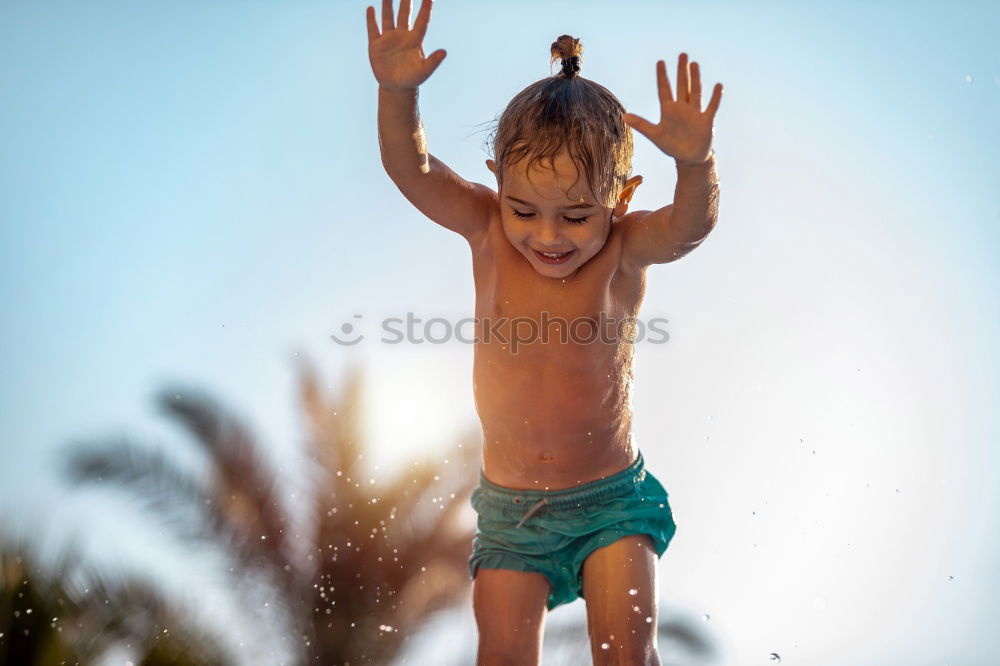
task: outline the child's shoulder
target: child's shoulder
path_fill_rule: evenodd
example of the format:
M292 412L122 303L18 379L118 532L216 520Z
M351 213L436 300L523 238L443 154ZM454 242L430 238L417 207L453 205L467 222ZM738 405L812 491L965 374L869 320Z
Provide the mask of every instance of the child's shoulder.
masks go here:
M638 262L633 261L634 248L635 244L641 242L644 234L644 228L647 223L646 218L651 211L644 210L629 211L624 215L616 219L609 236L609 244L613 237L619 259L619 269L623 272L641 272L645 266Z
M500 202L498 193L490 187L477 183L472 183L478 192L478 209L476 213L481 222L473 228L466 238L474 254L480 254L492 248L498 236L503 237Z
M672 204L657 210L641 210L631 211L620 218L616 224L620 227L622 263L626 270L643 270L653 264L662 264L676 261L692 249L695 245L680 243L670 223L673 209Z

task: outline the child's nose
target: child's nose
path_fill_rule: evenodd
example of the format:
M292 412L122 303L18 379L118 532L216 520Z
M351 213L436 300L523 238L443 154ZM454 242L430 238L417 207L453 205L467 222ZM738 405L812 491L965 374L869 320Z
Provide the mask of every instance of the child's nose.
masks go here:
M559 238L558 231L556 225L549 221L545 221L540 227L537 234L537 239L539 243L547 245L555 245Z

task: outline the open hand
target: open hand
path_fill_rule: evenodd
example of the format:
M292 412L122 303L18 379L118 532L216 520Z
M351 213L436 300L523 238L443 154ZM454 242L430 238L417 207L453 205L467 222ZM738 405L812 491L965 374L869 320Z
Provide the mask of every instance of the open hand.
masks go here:
M692 164L701 164L709 158L713 131L713 122L721 100L723 87L721 83L716 83L706 111L701 111L701 82L698 62L690 62L690 77L688 71L687 53L681 53L678 60L678 93L675 101L666 72L666 63L662 59L656 63L658 88L661 111L659 123L654 124L634 114L626 113L623 118L627 124L648 138L665 153L675 158L679 163Z
M411 8L411 0L401 0L398 24L393 21L393 0L382 0L382 30L380 34L373 6L366 7L366 15L369 43L369 56L374 75L381 87L389 89L414 89L424 82L436 69L447 55L441 48L425 58L422 48L422 42L427 29L431 12L432 0L423 0L412 29L408 25Z

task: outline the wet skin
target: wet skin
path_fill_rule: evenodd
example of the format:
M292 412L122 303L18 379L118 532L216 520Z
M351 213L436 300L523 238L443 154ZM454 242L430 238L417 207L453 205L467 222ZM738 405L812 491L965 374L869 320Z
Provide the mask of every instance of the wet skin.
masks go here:
M492 482L511 488L562 489L599 479L625 469L637 456L631 432L632 347L619 324L627 317L636 317L644 292L644 269L630 268L621 260L626 205L613 208L600 205L572 161L564 152L550 164L532 165L529 172L523 163L508 166L487 233L473 247L477 326L474 369L475 400L484 431L484 473ZM535 251L570 252L564 264L549 264ZM543 323L549 337L542 338Z

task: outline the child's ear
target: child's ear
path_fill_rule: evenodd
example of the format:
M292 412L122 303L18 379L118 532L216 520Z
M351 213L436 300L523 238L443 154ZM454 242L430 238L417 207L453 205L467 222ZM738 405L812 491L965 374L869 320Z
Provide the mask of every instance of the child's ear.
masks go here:
M490 171L494 173L495 176L496 174L496 166L495 162L491 159L487 159L486 161L486 165Z
M627 180L622 190L617 204L612 215L619 218L627 213L628 205L637 187L643 182L643 178L640 174Z

